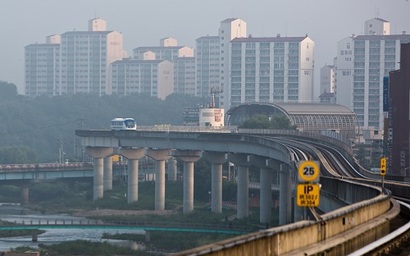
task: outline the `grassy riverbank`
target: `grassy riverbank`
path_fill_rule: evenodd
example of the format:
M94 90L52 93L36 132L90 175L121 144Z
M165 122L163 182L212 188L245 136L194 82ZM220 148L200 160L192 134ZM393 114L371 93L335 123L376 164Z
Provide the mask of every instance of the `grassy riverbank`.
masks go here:
M126 195L127 186L122 182L118 181L114 182L112 191L105 191L103 199L92 201L92 180L80 181L73 180L69 183L65 182L33 184L30 188L30 202L26 207L46 214L67 213L78 216L85 216L89 218L94 218L109 222L117 222L142 223L146 225L153 223L157 225L181 225L205 223L216 228L240 227L254 230L265 228L259 225L259 208L251 209L249 218L239 220L235 218L236 211L235 204L225 205L221 214L211 213L207 195L194 201L195 209L191 214L182 214L183 197L182 182L167 182L166 187L165 212L157 212L154 208L155 182L145 182L139 183L139 201L128 205ZM80 255L74 252L82 252L82 255L152 255L152 251L159 255L163 255L167 253L180 251L232 237L232 235L177 232L164 232L154 231L150 232L149 241L145 235L125 234L105 234L103 238L125 240L143 244L145 251L136 251L129 248L118 247L105 243L92 243L88 241L78 241L66 242L50 246L40 245L40 251L49 255ZM227 191L227 198L235 197L237 191ZM273 212L273 216L278 216L277 212ZM5 189L0 186L0 193ZM279 221L274 219L273 224ZM89 251L89 247L94 249Z

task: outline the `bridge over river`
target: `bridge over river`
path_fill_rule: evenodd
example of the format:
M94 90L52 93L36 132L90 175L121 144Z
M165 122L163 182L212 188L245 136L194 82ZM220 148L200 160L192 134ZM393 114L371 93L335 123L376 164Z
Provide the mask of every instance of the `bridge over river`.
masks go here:
M148 237L150 231L182 232L207 233L227 234L234 235L239 235L255 231L246 226L241 226L235 225L234 227L231 223L227 223L224 225L219 225L203 223L182 223L160 222L144 222L140 221L134 222L130 221L114 222L107 222L99 220L89 219L74 219L46 219L15 222L0 226L0 231L4 231L8 230L12 231L19 230L32 230L32 241L38 241L38 230L59 229L69 229L110 230L125 231L123 230L134 231L144 231Z

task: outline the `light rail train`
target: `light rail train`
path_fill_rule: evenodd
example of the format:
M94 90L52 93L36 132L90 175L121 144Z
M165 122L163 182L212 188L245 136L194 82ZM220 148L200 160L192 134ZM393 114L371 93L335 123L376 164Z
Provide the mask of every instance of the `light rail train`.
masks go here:
M136 121L132 118L115 118L111 120L111 130L117 130L115 131L122 130L136 130L137 126Z

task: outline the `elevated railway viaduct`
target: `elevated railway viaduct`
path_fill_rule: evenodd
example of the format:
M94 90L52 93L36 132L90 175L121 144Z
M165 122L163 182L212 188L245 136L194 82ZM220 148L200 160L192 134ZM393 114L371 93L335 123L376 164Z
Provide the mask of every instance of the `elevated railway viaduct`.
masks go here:
M279 217L280 227L249 234L180 253L179 255L292 255L296 254L312 255L325 253L327 255L346 255L389 233L389 221L399 214L400 208L397 202L391 199L391 194L376 186L360 184L350 180L321 177L323 203L320 207L325 214L317 215L317 220L299 221L291 219L292 206L290 173L294 170L294 157L288 147L274 140L258 136L243 134L195 132L149 131L117 131L77 130L76 135L81 137L88 153L94 158L94 199L102 198L104 189L104 158L116 153L120 154L129 159L128 175L129 179L128 189L133 194L132 199L138 201L138 188L132 178L138 176L138 161L142 156L147 155L156 160L155 210L163 210L165 204L164 161L171 156L178 158L184 162L183 185L183 212L190 213L193 209L193 163L201 157L212 163L212 212L221 212L222 208L222 163L229 161L238 165L238 172L237 218L244 218L248 216L248 194L249 186L248 173L250 165L258 166L260 170L260 206L260 223L269 223L271 219L270 184L272 172L279 172L280 182L280 206Z

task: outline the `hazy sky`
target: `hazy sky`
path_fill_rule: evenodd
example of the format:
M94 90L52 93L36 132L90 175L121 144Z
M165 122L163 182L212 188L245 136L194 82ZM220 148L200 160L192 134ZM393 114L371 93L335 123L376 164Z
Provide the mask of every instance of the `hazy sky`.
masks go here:
M158 46L160 38L169 36L177 39L179 45L195 46L195 38L206 35L217 35L220 22L226 18L237 17L246 21L248 33L255 37L262 36L303 36L307 33L315 43L315 57L316 79L319 75L318 70L325 64L331 64L336 52L337 41L353 34L362 34L364 21L376 17L382 18L391 22L391 32L400 34L404 30L410 33L410 2L405 0L251 0L89 0L0 0L0 28L2 32L0 50L0 80L16 84L20 93L24 85L24 47L30 43L45 43L45 37L52 34L61 34L71 30L84 31L88 29L88 20L97 17L107 20L107 30L115 30L123 33L125 51L131 53L134 48L141 46Z

